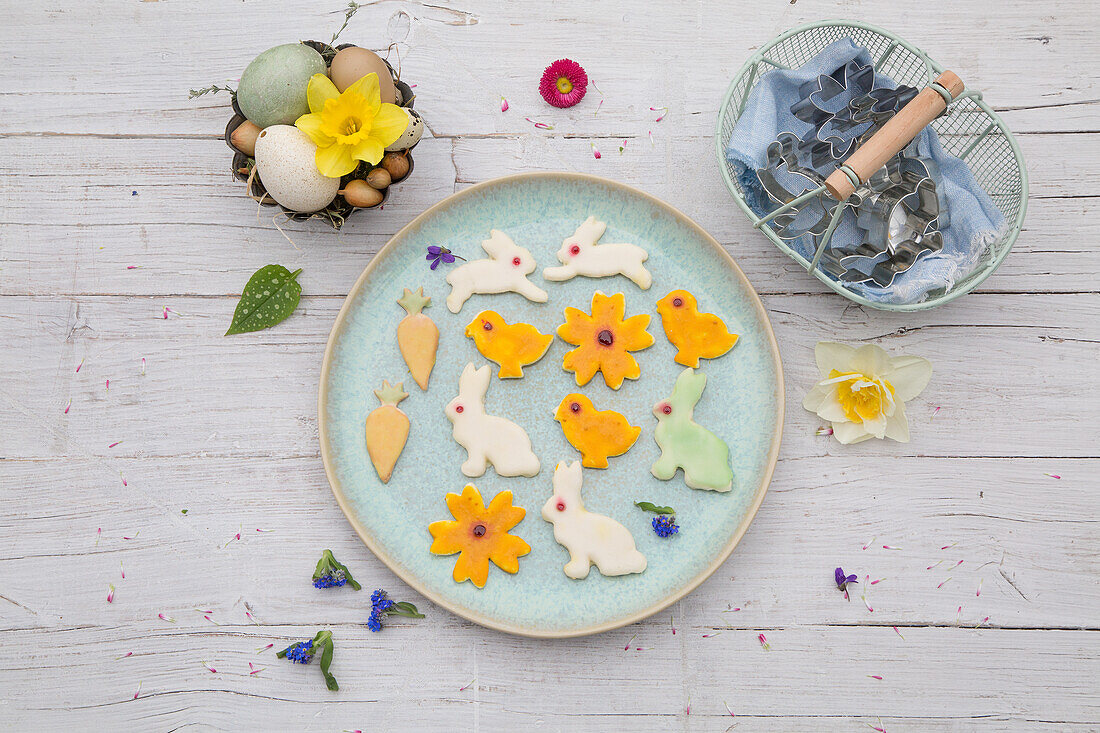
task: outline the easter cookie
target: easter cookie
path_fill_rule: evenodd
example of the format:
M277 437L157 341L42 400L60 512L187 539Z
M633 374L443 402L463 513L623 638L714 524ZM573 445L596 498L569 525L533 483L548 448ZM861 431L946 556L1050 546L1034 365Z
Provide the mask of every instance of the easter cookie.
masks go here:
M572 306L565 309L565 323L557 329L557 334L565 341L578 347L564 355L563 370L575 372L576 382L580 387L587 384L598 371L602 373L607 387L618 390L625 378L638 379L641 367L629 352L647 348L655 342L647 330L650 320L650 315L636 315L624 320L625 300L623 293L608 296L596 290L591 301L591 316Z
M429 378L435 363L439 337L438 326L421 310L431 305L431 298L424 295L422 286L414 293L405 287L403 295L397 302L406 311L406 315L397 326L397 338L400 352L414 379L423 391L427 389Z
M384 379L382 388L374 391L381 404L368 415L365 422L365 434L367 447L370 458L381 481L386 484L391 476L395 465L405 446L409 432L410 420L396 405L408 396L401 383L392 386Z
M671 396L657 403L653 411L658 421L654 436L662 454L650 471L657 479L670 480L678 469L683 469L685 481L689 487L724 492L732 488L733 475L730 465L729 449L726 443L693 420L693 408L701 397L706 384L706 375L688 366L677 379Z
M531 548L523 539L509 533L525 516L526 510L512 504L513 496L509 490L498 493L486 508L478 489L472 485L467 485L461 495L452 493L446 494L446 502L454 520L439 520L428 525L433 539L430 549L431 554L444 555L459 553L452 576L457 584L470 579L476 587L481 588L486 584L490 560L505 572L513 574L518 571L518 558L529 553Z
M569 443L581 453L583 466L589 468L608 468L608 456L618 456L630 449L640 435L641 427L631 426L623 415L613 410L597 410L587 397L577 392L566 396L559 405L555 413L555 418L561 425L564 434Z
M469 261L451 271L445 279L452 289L446 300L447 307L453 313L458 313L467 299L474 294L491 294L515 292L534 302L547 302L548 294L530 282L526 276L536 269L535 259L528 250L515 244L509 236L498 230L491 230L489 239L483 240L482 245L489 258Z
M696 298L686 290L679 289L671 292L657 302L657 310L661 317L664 331L668 339L678 350L674 360L685 366L698 368L700 358L714 359L724 355L735 345L739 337L729 332L724 322L715 314L699 312Z
M543 269L543 277L550 281L566 281L578 275L595 278L623 275L644 290L649 288L652 282L652 276L642 263L647 260L648 254L644 249L634 244L620 243L598 244L599 240L605 232L607 224L591 216L577 228L574 234L564 240L556 256L563 265Z
M477 369L469 362L460 376L459 394L445 408L446 415L453 424L453 438L467 451L468 457L461 467L462 473L469 477L478 477L484 474L488 464L492 464L498 476L534 476L540 471L540 461L533 452L528 434L518 425L504 418L486 414L484 402L491 378L489 365Z
M569 464L563 461L557 465L553 479L554 494L542 508L542 517L553 524L555 540L569 551L570 559L563 569L568 578L583 579L588 576L591 565L595 564L603 576L614 576L644 572L648 561L637 549L632 535L622 524L606 516L587 511L581 499L582 473L581 464L575 461Z
M465 335L473 340L476 347L482 355L500 366L498 378L523 378L522 367L538 361L545 354L553 340L553 335L540 333L534 326L524 323L507 324L497 312L486 310L478 314L465 329Z

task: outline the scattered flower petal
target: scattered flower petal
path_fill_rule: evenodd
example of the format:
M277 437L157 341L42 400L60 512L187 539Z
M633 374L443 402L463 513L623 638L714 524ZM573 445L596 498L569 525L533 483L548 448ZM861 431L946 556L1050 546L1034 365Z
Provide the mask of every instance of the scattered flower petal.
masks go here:
M139 684L137 690L134 694L132 699L138 699L138 698L140 694L142 684L139 680ZM134 192L135 194L136 196L136 192Z
M1059 475L1054 474L1050 473L1045 473L1043 474L1047 476L1056 479L1060 479L1063 478Z
M770 651L771 647L764 634L760 633L758 636L758 641L765 651Z
M897 626L892 627L896 634L904 640L904 637L900 631Z
M63 414L68 414L71 407L71 403L72 401L70 397L64 409Z
M463 686L458 689L461 693L470 687L476 682L476 678L475 678L470 681L470 682Z
M820 436L830 436L834 434L834 429L830 426L825 427L821 427L817 429L815 435Z
M108 446L109 449L111 449L122 443L124 441L116 441Z
M158 618L166 622L171 623L177 623L175 619L171 617L167 616L163 613L159 613Z
M109 584L109 590L106 599L108 603L113 603L115 592L115 587L113 584Z
M506 112L509 108L509 104L505 97L501 96L500 98L501 102L501 112Z
M201 664L212 673L217 673L217 670L209 665L204 661L200 660L200 664Z
M655 122L661 122L667 114L670 108L666 107L649 107L650 111L660 112L659 116L655 120Z
M878 675L867 675L867 677L880 681L883 680L883 677Z
M536 128L546 130L552 130L555 128L553 126L546 123L534 120L528 117L523 118L530 123Z
M877 538L878 537L873 537L873 538L863 545L863 550L867 550L870 546L870 545L874 543Z
M79 373L85 361L85 358L82 358L75 370L76 373Z
M594 143L591 143L591 145L593 153L595 159L599 159L602 157L601 154Z
M122 659L127 658L133 655L133 651L130 651L125 654L115 657L115 661L121 660Z

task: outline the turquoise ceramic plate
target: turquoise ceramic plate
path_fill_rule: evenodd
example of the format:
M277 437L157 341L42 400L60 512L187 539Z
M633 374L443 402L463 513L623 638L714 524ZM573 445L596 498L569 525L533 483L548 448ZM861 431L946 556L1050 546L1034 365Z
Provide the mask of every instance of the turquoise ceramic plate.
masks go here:
M620 627L661 610L690 592L720 566L739 541L762 501L774 467L782 430L783 392L779 355L763 305L740 270L715 240L680 212L640 191L603 179L577 174L547 173L512 176L473 186L430 208L398 233L371 262L352 289L332 329L323 365L319 396L320 440L327 473L338 502L367 546L403 580L436 603L478 624L516 634L544 637L578 636ZM557 338L542 361L525 368L524 379L500 380L494 375L486 400L488 412L511 419L526 429L543 466L537 477L501 478L490 468L483 477L467 480L459 469L467 454L453 439L443 406L457 394L459 373L467 363L488 364L462 332L481 309L497 310L510 322L530 322L546 333L554 333L568 305L588 311L594 290L626 294L627 315L649 313L655 345L636 354L642 377L610 391L599 374L582 389L560 365L569 346ZM586 580L572 580L562 572L569 553L554 540L552 526L541 518L541 507L552 494L551 479L557 461L579 459L552 416L560 400L573 390L587 394L600 409L615 409L644 429L635 446L604 470L585 469L583 495L588 510L611 516L629 529L649 565L643 574L604 578L594 567ZM701 309L718 314L742 338L728 355L701 364L709 379L694 418L729 443L735 476L734 490L723 494L687 488L680 473L667 483L651 477L650 467L660 453L653 437L652 405L668 395L680 371L656 313L656 300L680 286L697 295ZM484 589L451 578L456 556L430 555L429 522L451 518L444 501L446 492L460 493L466 482L474 483L487 501L505 489L528 514L513 531L532 546L513 576L492 565ZM467 259L484 257L479 243L498 228L532 252L540 266L529 278L549 293L548 303L533 304L517 294L475 295L456 316L445 307L447 265L432 272L424 256L429 245L443 245ZM632 242L647 249L654 286L644 292L624 277L545 282L541 268L558 264L555 254L566 237L590 214L609 223L604 242ZM388 485L379 481L365 449L364 418L378 404L372 391L384 380L404 381L410 397L400 404L412 422L408 442ZM411 378L396 346L396 327L404 312L395 302L404 287L422 286L434 301L427 311L441 331L439 355L426 393ZM637 499L675 507L680 534L664 540L649 525L653 516L633 506Z

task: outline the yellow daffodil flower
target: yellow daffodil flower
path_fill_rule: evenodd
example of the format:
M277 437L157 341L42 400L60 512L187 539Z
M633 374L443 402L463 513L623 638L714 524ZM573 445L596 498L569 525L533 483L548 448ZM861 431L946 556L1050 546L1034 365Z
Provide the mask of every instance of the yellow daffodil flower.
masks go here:
M834 436L843 444L856 443L874 437L880 439L887 437L899 442L909 442L909 432L904 403L916 397L928 384L932 371L931 363L920 357L904 356L891 358L883 349L874 345L864 345L857 349L839 343L819 342L815 349L816 359L822 378L803 399L804 408L831 422Z
M314 74L308 83L307 100L311 112L298 118L294 124L317 145L315 159L318 170L326 177L338 178L353 171L361 160L372 165L379 163L384 154L384 148L397 140L407 127L409 115L396 105L381 102L377 73L371 73L360 79L340 93L330 79L322 74Z

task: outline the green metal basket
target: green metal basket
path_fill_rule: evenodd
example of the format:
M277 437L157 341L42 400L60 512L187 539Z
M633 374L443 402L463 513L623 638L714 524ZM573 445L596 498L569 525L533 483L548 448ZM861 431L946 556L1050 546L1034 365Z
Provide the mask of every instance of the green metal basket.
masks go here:
M876 70L885 73L898 83L924 89L945 69L920 49L884 30L860 22L835 20L812 23L791 29L765 45L745 63L729 87L720 111L716 134L716 150L725 181L740 208L775 245L836 292L853 301L872 308L897 311L918 311L942 305L972 290L994 272L1008 254L1021 229L1027 208L1028 186L1026 169L1020 148L1005 124L977 92L967 91L950 103L945 113L931 123L945 151L966 161L974 176L1005 217L1008 226L1002 236L986 248L974 269L949 290L942 288L930 292L925 299L915 303L897 304L871 301L826 274L822 269L793 249L767 225L771 217L758 217L749 207L726 154L726 146L750 92L762 74L772 69L798 68L836 40L847 37L869 50Z

